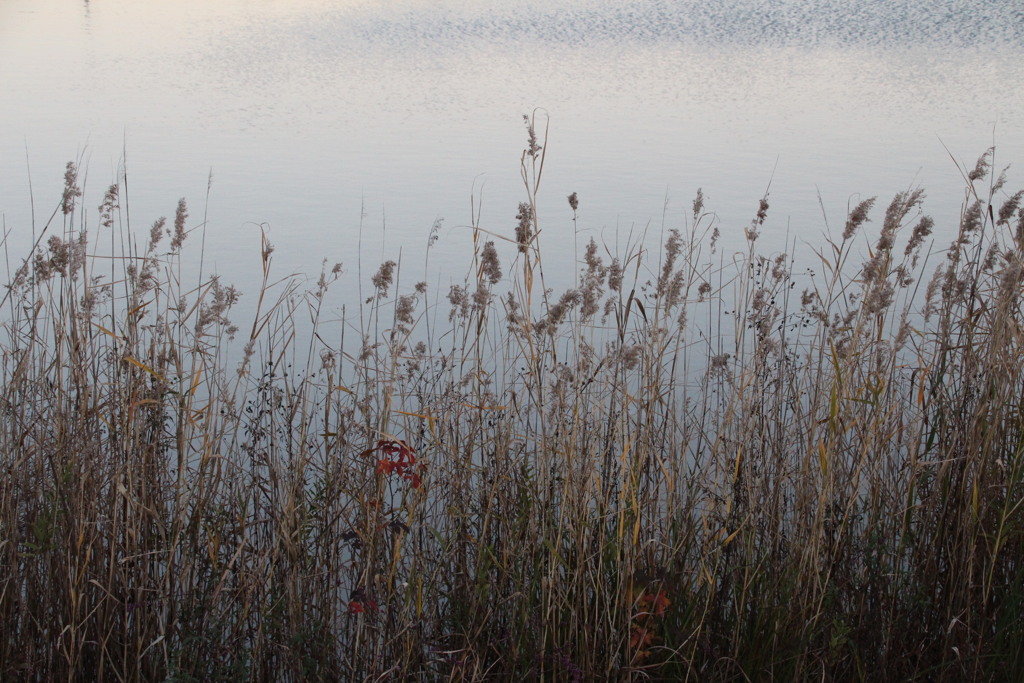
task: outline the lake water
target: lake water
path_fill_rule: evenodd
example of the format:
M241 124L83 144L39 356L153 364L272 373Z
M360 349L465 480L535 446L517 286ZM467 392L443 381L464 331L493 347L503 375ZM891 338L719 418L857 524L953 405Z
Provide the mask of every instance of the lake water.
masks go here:
M962 179L951 157L970 166L987 147L997 145L996 167L1024 160L1024 9L1019 0L623 0L216 0L0 0L0 204L12 259L23 254L31 239L30 179L38 228L57 204L65 162L81 158L88 171L86 205L93 227L103 190L126 168L133 226L142 234L158 215L172 215L179 196L188 197L195 223L199 222L211 172L206 258L230 280L248 282L259 269L259 225L270 231L278 272L316 273L323 258L371 270L384 254L420 264L431 225L443 218L442 236L431 255L434 281L446 291L446 278L462 278L472 195L482 202L481 227L511 237L522 190L518 162L525 142L522 115L540 108L550 117L548 156L539 198L544 244L558 267L572 269L572 241L594 236L613 245L631 229L681 227L698 186L719 218L724 236L738 239L770 183L771 210L763 239L766 250L783 248L787 234L818 245L827 221L839 231L849 202L879 194L875 227L892 193L921 184L940 231L953 230L962 198ZM578 236L564 197L579 193ZM1024 185L1024 173L1010 169L1010 191Z

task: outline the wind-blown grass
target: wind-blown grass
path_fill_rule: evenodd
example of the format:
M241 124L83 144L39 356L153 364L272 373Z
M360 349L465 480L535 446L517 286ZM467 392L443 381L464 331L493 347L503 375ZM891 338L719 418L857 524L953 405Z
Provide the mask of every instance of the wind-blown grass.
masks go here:
M117 259L104 258L95 246L120 224L119 185L112 186L100 208L98 236L86 235L74 165L47 238L13 275L4 300L0 405L0 676L5 680L479 680L489 678L735 680L759 679L980 680L1022 678L1024 416L1022 410L1024 210L989 168L991 151L965 173L966 195L954 243L928 259L931 219L921 214L922 191L897 193L869 238L874 199L852 207L842 235L822 242L815 277L796 277L791 254L759 255L755 245L770 208L761 200L737 255L724 253L717 225L698 192L691 217L653 253L637 245L618 255L593 242L584 247L576 286L560 294L545 289L538 200L546 142L528 119L530 141L521 161L527 194L505 238L475 227L470 276L436 299L424 284L399 289L400 265L386 262L372 279L356 325L330 325L330 287L344 273L327 267L311 289L271 275L272 247L263 242L263 287L252 296L254 319L237 331L228 320L239 293L212 276L187 285L181 271L189 246L188 207L180 202L172 227L158 220L143 247L123 233ZM507 244L514 259L503 267L498 252Z

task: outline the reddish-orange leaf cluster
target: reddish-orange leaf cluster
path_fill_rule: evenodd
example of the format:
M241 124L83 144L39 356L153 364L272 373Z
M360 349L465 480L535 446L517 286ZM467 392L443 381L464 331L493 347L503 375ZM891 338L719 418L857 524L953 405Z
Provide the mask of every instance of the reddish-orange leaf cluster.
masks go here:
M416 458L411 448L404 441L380 440L375 447L365 451L360 455L367 456L379 453L376 470L378 474L387 475L396 475L409 482L412 488L419 488L421 484L421 475L416 470L422 471L426 466L421 463L416 465Z
M653 616L657 618L664 617L667 609L671 602L664 590L660 590L654 594L645 594L641 596L637 602L638 612L634 618L638 620L643 620Z
M671 602L665 590L659 590L654 593L643 592L635 601L636 609L631 627L629 645L634 652L634 660L643 660L651 655L651 651L647 648L654 643L655 638L654 629L657 620L664 617Z
M630 647L635 650L638 650L652 644L654 640L654 633L646 627L634 626L630 635ZM643 658L650 655L649 651L645 650L637 653L637 657Z
M349 614L360 614L368 611L371 612L376 612L378 609L378 605L374 600L358 601L353 600L349 602L348 607Z

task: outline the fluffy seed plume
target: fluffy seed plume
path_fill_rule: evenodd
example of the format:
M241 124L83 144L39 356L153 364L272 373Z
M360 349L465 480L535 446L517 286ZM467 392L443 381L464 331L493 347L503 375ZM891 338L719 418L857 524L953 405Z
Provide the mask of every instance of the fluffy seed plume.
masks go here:
M847 241L854 235L861 225L869 220L868 215L876 200L876 196L871 198L861 201L849 214L842 237L843 241Z
M515 233L519 251L522 253L526 253L533 235L532 227L533 213L532 207L526 202L519 203L519 210L516 216L518 223Z

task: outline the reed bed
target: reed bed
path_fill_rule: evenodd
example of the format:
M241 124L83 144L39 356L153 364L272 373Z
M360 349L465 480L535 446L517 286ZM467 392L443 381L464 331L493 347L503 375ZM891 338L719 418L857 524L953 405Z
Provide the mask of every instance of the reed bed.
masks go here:
M120 183L109 188L90 233L75 165L69 163L64 194L36 249L12 273L4 297L0 405L0 678L7 680L491 680L1018 680L1024 679L1023 363L1024 198L991 170L992 149L965 172L965 203L948 250L934 248L921 190L900 191L884 209L870 199L851 207L841 234L824 234L812 270L795 273L793 253L760 255L756 239L769 222L767 197L752 207L752 222L728 249L699 191L686 224L667 230L657 250L634 239L621 254L593 241L583 247L575 284L562 292L546 288L538 200L545 159L544 135L530 118L522 166L526 197L503 235L474 225L468 276L447 292L401 282L401 263L385 262L366 285L360 305L336 325L331 288L346 273L326 266L316 283L274 279L271 246L264 240L259 291L246 294L251 320L231 324L239 293L216 277L183 274L201 226L180 201L173 221L158 220L141 243L126 230Z

